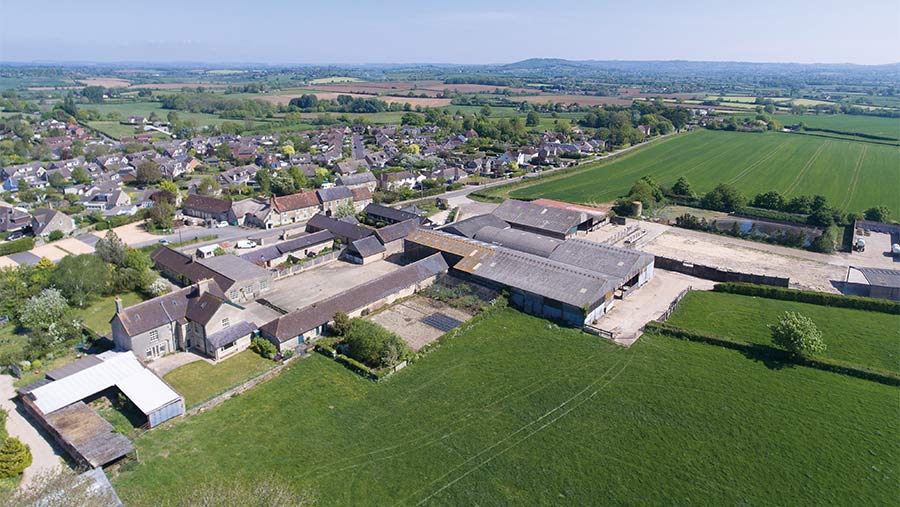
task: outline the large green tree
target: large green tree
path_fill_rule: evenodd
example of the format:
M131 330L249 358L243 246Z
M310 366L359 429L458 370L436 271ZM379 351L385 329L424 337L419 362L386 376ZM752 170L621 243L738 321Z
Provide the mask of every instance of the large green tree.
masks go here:
M84 254L75 256L67 256L61 259L50 278L50 283L59 289L70 303L78 307L85 307L96 298L108 291L110 287L112 267L97 256L90 254Z

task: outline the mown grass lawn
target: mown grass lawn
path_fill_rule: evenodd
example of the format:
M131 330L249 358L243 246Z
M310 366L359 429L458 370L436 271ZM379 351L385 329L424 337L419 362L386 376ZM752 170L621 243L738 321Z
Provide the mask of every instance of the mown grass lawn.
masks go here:
M320 505L843 505L894 503L900 464L900 430L896 418L898 389L885 385L804 367L772 369L733 350L656 336L645 336L629 350L509 309L468 323L463 331L393 378L376 385L320 355L296 362L274 379L211 410L144 434L136 442L141 460L112 479L125 504L151 505L194 486L200 469L204 480L251 481L274 478L295 488L314 493Z
M705 193L720 183L734 184L748 199L759 193L776 190L789 197L818 194L824 195L834 207L847 211L859 212L876 205L887 205L896 216L900 216L900 167L897 163L897 147L837 139L781 133L748 133L702 130L693 133L655 142L615 161L592 164L572 174L512 190L509 195L514 198L550 198L579 203L597 203L608 202L626 194L636 180L644 176L653 176L662 184L671 185L681 176L686 177L698 193Z
M128 307L144 301L144 297L138 293L134 292L129 292L114 296L107 296L99 299L90 305L84 308L76 308L74 311L76 317L82 319L85 326L102 336L107 335L111 333L111 327L109 322L116 312L116 306L115 301L116 297L121 297L124 307Z
M198 361L180 367L165 375L164 379L175 389L185 397L185 406L189 407L207 400L260 374L276 366L275 362L268 360L249 350L245 350L224 361L214 365L210 364L205 361Z
M900 372L900 315L833 307L725 293L696 291L688 294L680 303L668 322L672 324L690 329L738 339L751 343L772 345L770 325L776 324L785 311L799 312L813 320L823 335L823 339L827 346L824 356L880 369Z

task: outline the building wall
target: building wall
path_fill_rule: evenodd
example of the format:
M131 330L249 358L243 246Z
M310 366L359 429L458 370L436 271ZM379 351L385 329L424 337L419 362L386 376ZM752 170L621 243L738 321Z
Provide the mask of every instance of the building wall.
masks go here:
M178 401L162 407L148 414L148 424L150 428L155 427L164 422L173 418L183 415L185 411L184 399L180 397Z
M133 336L128 336L117 317L112 322L114 344L118 350L131 350L140 360L150 360L175 351L179 348L183 334L180 324L174 323L169 323ZM154 330L156 335L154 340ZM154 351L159 353L154 355Z
M236 341L229 347L222 347L215 350L212 356L216 361L222 360L227 358L249 348L251 341L251 334L241 338Z
M322 208L326 215L330 216L334 215L339 207L343 205L353 205L353 202L351 198L342 199L326 202L322 204Z
M250 280L237 282L229 288L226 294L227 298L232 301L238 303L249 301L256 299L262 294L271 290L272 282L272 277L269 275L264 277L260 277Z
M310 219L320 211L319 206L311 206L307 207L283 212L279 213L274 210L268 214L265 220L265 226L268 228L308 221Z

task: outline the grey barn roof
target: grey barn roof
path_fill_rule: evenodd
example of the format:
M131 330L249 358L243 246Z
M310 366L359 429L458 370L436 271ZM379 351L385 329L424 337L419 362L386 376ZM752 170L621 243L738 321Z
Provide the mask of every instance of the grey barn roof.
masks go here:
M416 219L420 218L416 214L373 203L370 203L365 207L364 212L368 215L378 218L384 218L390 221L396 222L400 222L412 219Z
M346 238L352 241L374 234L373 230L368 228L329 217L318 213L307 222L307 230L319 231L323 230L327 230L334 234L335 237Z
M492 226L487 226L482 228L475 234L474 239L487 243L503 246L516 250L544 257L550 257L551 253L564 242L547 236L544 236L515 229L502 229Z
M875 286L883 287L900 288L900 270L893 270L881 268L857 267L853 267L861 272L869 284Z
M574 227L588 219L585 214L555 207L544 206L528 202L509 199L505 201L491 213L504 221L512 224L560 234L568 233Z
M224 276L233 281L238 281L251 280L256 278L268 276L268 271L251 262L234 255L228 254L197 260L197 262Z
M374 236L368 236L352 242L349 250L354 251L360 255L360 257L364 258L376 255L385 252L385 248L379 240Z
M329 230L324 230L308 234L286 241L274 245L277 250L283 254L290 253L295 251L324 243L330 242L334 240L334 236Z
M417 219L412 219L385 226L375 231L375 234L382 243L384 244L403 239L413 231L418 228L419 224Z
M609 246L583 239L573 238L565 241L550 254L549 259L601 273L608 276L618 278L625 282L637 274L645 267L653 263L654 259L652 255L637 251Z
M337 179L340 185L348 186L353 185L359 185L367 183L373 183L377 181L372 172L367 171L346 175L340 175Z
M220 348L254 332L258 328L254 325L246 321L241 321L208 336L206 341L216 348Z
M273 338L282 343L317 327L330 322L338 311L348 313L380 300L447 270L448 266L440 254L434 254L344 292L295 311L263 325L260 329L265 335Z
M509 224L492 214L487 214L483 215L479 215L464 219L447 226L441 228L442 231L469 238L474 238L477 232L485 227L490 226L500 229L504 229L509 228Z

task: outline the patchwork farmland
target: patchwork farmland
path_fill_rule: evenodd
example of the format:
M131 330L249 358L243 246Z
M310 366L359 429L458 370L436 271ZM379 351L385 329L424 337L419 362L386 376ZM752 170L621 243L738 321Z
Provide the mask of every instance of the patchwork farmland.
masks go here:
M155 505L196 485L193 476L182 471L203 467L205 482L243 476L252 481L274 478L317 497L319 505L592 505L600 497L608 504L724 505L781 503L851 505L864 498L873 504L889 504L896 491L900 435L895 424L896 387L804 367L775 369L732 350L648 334L628 350L511 310L503 310L470 323L464 331L390 381L374 384L319 355L290 366L278 377L227 403L158 432L148 432L135 441L142 459L114 478L116 489L128 505Z
M631 153L615 161L588 165L574 173L512 190L509 195L515 198L548 198L583 203L609 202L627 193L634 181L643 176L653 176L662 184L671 185L681 176L686 177L698 192L707 192L720 183L734 184L748 196L776 189L787 196L821 194L841 210L858 212L872 206L887 205L895 215L900 215L900 200L896 191L900 186L900 171L896 148L885 145L780 133L758 134L702 130L693 133L662 140Z

